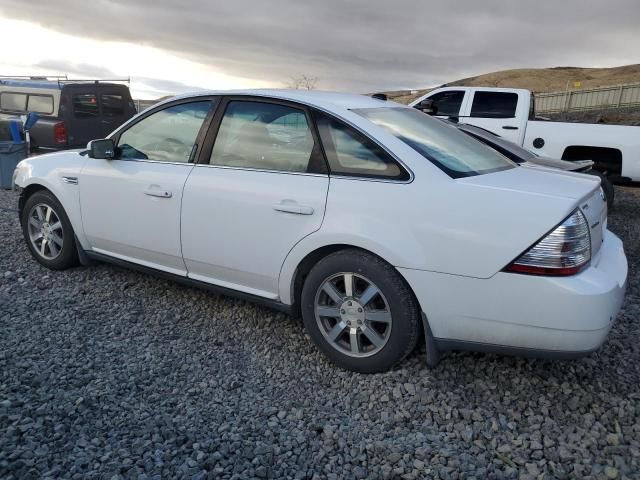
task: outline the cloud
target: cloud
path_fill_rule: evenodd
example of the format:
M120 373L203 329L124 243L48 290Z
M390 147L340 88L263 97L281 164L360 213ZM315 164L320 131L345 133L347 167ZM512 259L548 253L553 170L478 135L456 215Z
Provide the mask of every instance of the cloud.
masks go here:
M83 63L74 63L70 61L62 59L48 59L39 62L34 65L36 67L58 72L61 74L69 74L75 76L85 76L88 78L102 78L106 79L111 78L116 78L117 76L113 71L107 68L100 66Z
M179 1L161 0L105 0L90 2L83 0L29 0L3 0L5 16L43 23L46 27L82 37L142 44L165 50L196 62L216 67L226 74L285 85L291 77L301 74L318 77L322 88L362 91L434 85L496 69L561 65L604 66L640 62L637 46L640 42L640 3L636 0L533 2L526 0L459 0L437 1L409 0L384 1L368 0L307 2L296 0L235 0L231 2L204 0ZM105 66L106 70L120 70L115 66Z

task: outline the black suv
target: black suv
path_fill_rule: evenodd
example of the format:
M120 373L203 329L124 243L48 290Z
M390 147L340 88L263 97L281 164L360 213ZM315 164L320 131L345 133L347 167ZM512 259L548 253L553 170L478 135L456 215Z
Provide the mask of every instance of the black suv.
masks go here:
M71 80L48 77L14 77L0 79L0 140L9 140L9 121L29 112L36 112L39 116L39 120L30 132L32 150L53 150L85 147L89 140L105 137L136 113L135 107L128 87L124 84L95 80Z

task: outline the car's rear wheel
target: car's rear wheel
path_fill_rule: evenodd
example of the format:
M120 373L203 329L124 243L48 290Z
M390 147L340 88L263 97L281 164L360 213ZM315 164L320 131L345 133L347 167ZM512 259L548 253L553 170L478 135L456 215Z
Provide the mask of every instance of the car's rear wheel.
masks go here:
M61 204L50 192L42 190L36 192L27 199L23 208L21 221L24 238L31 253L38 262L49 269L60 270L74 266L78 263L78 259L73 230L69 220Z
M314 266L305 280L301 297L302 314L306 329L320 350L334 363L343 368L364 373L378 372L387 370L403 359L415 348L420 332L420 311L416 301L406 282L392 266L375 256L359 250L351 249L337 252L326 257Z

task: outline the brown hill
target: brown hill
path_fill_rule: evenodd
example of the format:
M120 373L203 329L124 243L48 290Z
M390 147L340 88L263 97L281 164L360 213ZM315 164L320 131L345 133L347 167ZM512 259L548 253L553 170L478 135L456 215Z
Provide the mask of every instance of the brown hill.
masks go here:
M516 88L523 88L538 92L548 92L565 90L568 81L570 90L574 88L574 82L581 82L580 88L584 89L605 86L640 82L640 64L608 68L559 67L535 69L516 69L494 72L455 81L446 84L443 86L478 86ZM395 101L406 103L419 96L429 91L429 89L423 89L412 95L410 90L388 92L389 97Z

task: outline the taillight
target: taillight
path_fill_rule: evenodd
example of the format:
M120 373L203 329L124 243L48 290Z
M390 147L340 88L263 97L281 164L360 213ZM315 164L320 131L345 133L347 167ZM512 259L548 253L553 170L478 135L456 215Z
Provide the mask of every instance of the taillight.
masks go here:
M552 276L567 276L576 274L588 266L591 258L591 243L588 223L581 211L577 209L558 226L505 268L504 271L518 273Z
M58 144L62 144L66 145L67 141L67 135L66 128L64 122L59 122L54 125L54 135L55 143Z

